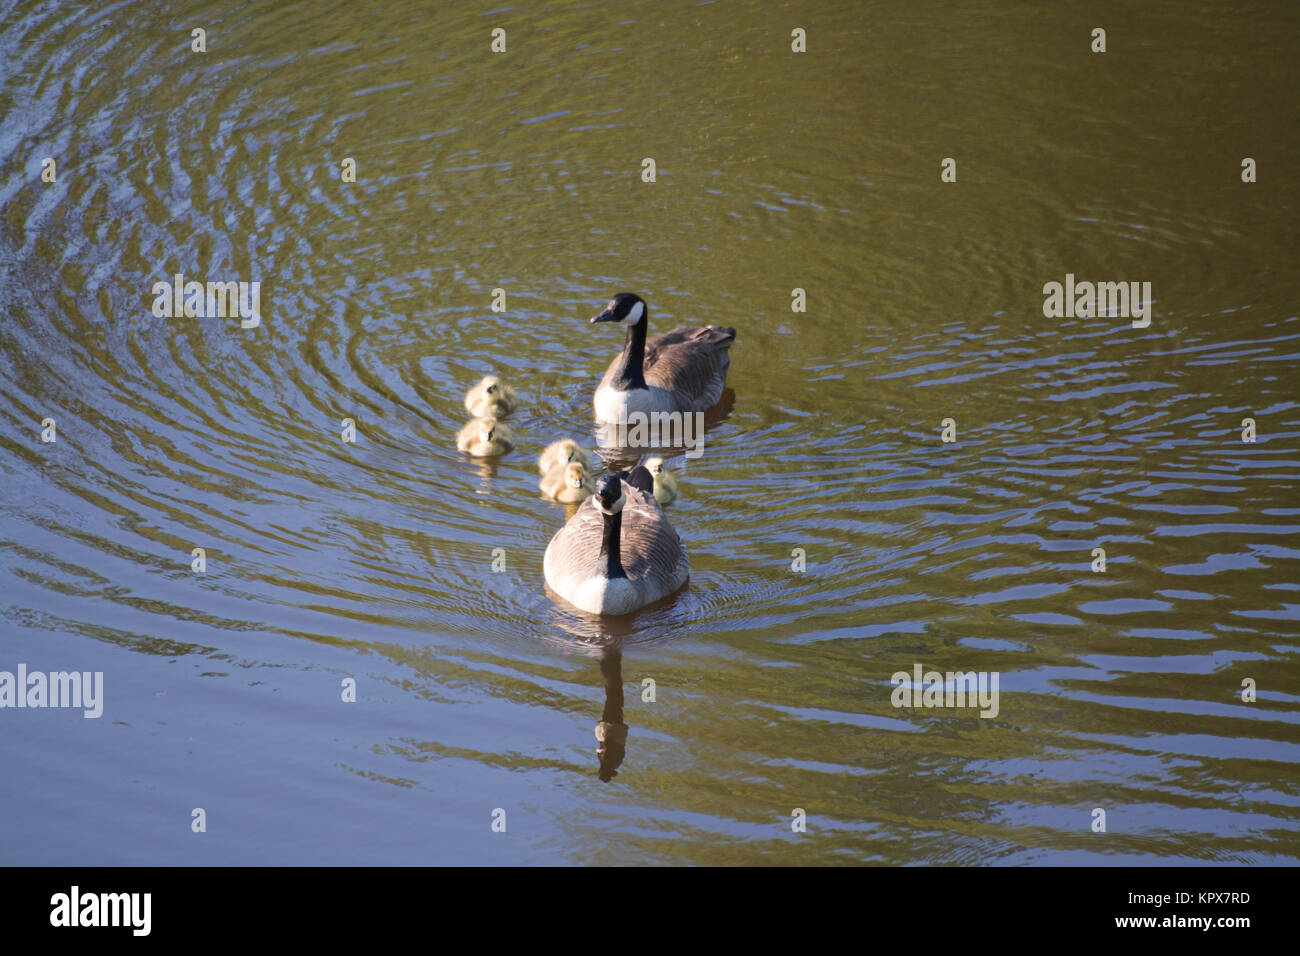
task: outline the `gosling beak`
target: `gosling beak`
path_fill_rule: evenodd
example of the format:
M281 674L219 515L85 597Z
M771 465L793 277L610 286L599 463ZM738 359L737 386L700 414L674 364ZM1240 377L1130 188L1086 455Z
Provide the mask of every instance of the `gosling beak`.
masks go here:
M606 321L617 321L617 318L613 310L607 308L596 316L592 317L590 321L592 324Z

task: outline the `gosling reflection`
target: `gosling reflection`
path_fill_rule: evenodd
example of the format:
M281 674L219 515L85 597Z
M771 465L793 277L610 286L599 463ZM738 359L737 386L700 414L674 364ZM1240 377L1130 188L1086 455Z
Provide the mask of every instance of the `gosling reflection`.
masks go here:
M472 460L472 464L465 468L467 475L471 470L479 477L481 485L479 493L487 493L493 480L498 477L498 469L497 458L478 458Z
M598 775L601 781L607 782L615 776L625 757L628 726L623 721L624 695L621 665L622 661L621 647L613 645L604 648L601 657L601 669L605 691L605 702L601 719L593 731L599 744L597 751L599 764Z

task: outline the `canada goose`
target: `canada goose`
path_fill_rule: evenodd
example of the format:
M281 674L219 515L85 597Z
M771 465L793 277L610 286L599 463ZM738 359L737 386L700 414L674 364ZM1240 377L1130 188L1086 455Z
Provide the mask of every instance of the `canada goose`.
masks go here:
M480 418L468 422L458 434L457 447L459 451L477 457L491 457L501 455L513 448L513 437L508 427L492 418Z
M506 415L514 409L516 404L516 394L513 388L501 381L498 376L490 375L485 377L467 392L464 404L470 415L476 418L496 418Z
M623 323L627 328L624 350L609 366L596 391L594 399L596 418L601 421L624 422L631 413L708 411L721 399L729 364L729 349L736 336L735 329L714 326L702 327L681 327L647 340L647 309L644 301L633 293L617 293L600 314L591 319L592 323L611 321Z
M577 461L582 463L587 469L591 469L595 463L590 453L585 450L575 441L571 439L563 439L549 445L538 458L538 473L545 475L558 466L568 462Z
M663 459L659 457L651 457L644 462L644 467L649 471L653 478L653 495L660 504L667 504L674 500L678 494L677 480L670 470L665 468Z
M540 480L540 489L542 493L555 500L566 503L574 503L584 501L595 489L589 477L585 466L579 461L571 461L557 465Z
M582 611L599 614L627 614L677 591L689 578L689 560L680 539L649 491L654 482L645 468L637 467L626 482L617 475L603 475L596 484L596 491L550 541L544 557L544 577L554 592Z

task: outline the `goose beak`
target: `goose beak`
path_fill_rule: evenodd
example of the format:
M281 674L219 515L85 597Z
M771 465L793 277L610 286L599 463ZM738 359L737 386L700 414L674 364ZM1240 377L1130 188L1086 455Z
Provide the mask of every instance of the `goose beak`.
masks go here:
M606 321L615 321L617 320L613 310L607 308L599 314L591 318L590 322L593 324Z

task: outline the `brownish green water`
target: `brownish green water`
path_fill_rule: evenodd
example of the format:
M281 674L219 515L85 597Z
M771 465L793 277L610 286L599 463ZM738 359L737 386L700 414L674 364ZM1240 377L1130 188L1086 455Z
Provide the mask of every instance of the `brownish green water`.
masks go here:
M103 671L104 712L0 708L0 863L1295 863L1300 856L1300 292L1296 196L1299 7L1288 4L573 3L549 7L408 3L224 3L170 9L154 3L7 4L0 29L0 669ZM697 460L672 459L684 494L668 511L693 561L690 587L664 606L605 624L561 608L545 592L540 559L565 510L538 497L534 458L549 440L592 436L591 393L622 339L586 320L624 288L646 296L652 333L681 323L734 325L730 410ZM492 467L454 452L464 389L489 370L507 376L525 398L510 420L520 447ZM999 674L999 713L893 707L890 677L914 668ZM154 282L186 279L261 282L261 321L153 316ZM1045 318L1043 284L1078 280L1151 282L1150 327L1117 316ZM593 729L601 719L629 726L618 775L601 781ZM340 441L341 419L356 420L357 443Z

